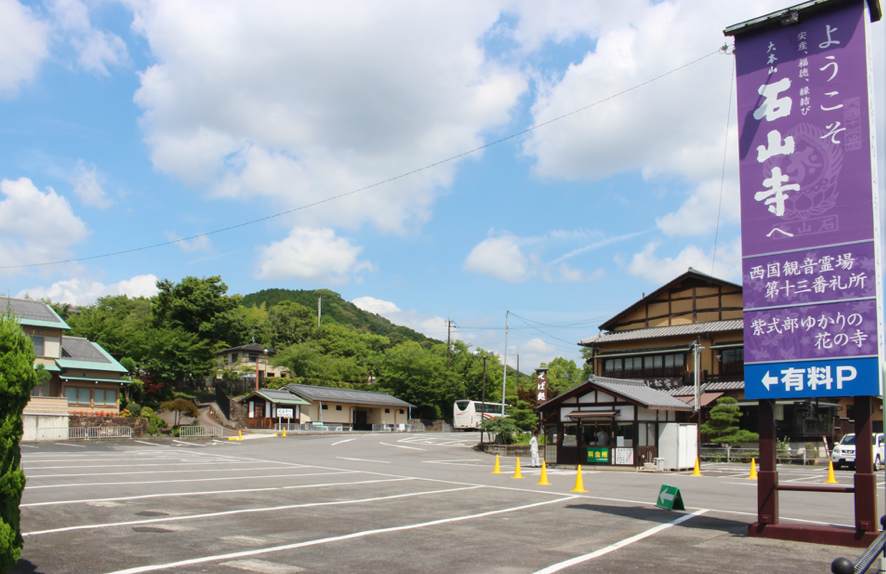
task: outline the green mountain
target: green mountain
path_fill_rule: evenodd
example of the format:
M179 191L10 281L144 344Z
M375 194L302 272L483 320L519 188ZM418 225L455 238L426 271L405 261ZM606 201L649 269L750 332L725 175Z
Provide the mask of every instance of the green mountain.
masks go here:
M426 347L441 342L430 338L407 327L395 325L385 318L358 308L353 303L346 301L337 293L327 289L308 290L266 289L243 297L242 305L247 307L264 305L269 309L280 302L289 301L298 303L312 309L317 310L318 299L322 298L321 315L321 322L331 321L340 325L353 328L360 331L388 337L393 345L406 341L415 341Z

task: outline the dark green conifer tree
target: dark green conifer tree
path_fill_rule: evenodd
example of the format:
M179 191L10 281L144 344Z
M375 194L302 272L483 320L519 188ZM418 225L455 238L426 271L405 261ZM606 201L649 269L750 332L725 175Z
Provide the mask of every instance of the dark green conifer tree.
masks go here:
M25 335L14 317L7 313L0 317L0 573L7 573L15 564L21 555L23 544L20 528L20 503L26 479L20 464L21 459L19 443L23 435L22 412L29 399L31 390L37 382L37 376L33 367L35 356L30 338Z

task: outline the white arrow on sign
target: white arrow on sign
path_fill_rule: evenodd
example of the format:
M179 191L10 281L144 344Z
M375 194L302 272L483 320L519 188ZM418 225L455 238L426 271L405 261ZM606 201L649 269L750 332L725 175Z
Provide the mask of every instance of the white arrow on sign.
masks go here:
M762 379L762 383L766 386L768 392L773 384L777 385L779 381L778 377L774 376L770 376L770 372L768 370Z
M660 503L663 503L665 500L673 502L674 498L674 494L673 494L669 492L665 491L660 494Z

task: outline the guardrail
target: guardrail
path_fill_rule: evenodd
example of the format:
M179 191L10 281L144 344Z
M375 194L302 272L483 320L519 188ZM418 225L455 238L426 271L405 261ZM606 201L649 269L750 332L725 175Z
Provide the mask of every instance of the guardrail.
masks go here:
M300 430L306 431L319 432L342 432L344 428L342 424L309 423L303 423Z
M424 424L372 424L372 432L421 432L425 430Z
M115 426L113 427L60 427L44 428L38 429L38 440L58 440L81 439L125 438L132 438L132 427Z
M302 425L298 423L276 423L274 428L275 432L281 432L285 429L288 432L294 432L300 430Z
M179 433L179 437L183 438L186 437L223 437L223 429L219 426L183 426L178 428Z
M723 447L701 447L699 450L699 456L702 461L709 462L750 462L751 458L759 459L759 449L755 448ZM805 465L820 457L812 456L807 457L807 452L804 448L799 451L780 449L776 451L776 458L779 463L801 464Z
M446 423L442 423L441 426L441 432L450 432L452 429L451 425L450 425Z

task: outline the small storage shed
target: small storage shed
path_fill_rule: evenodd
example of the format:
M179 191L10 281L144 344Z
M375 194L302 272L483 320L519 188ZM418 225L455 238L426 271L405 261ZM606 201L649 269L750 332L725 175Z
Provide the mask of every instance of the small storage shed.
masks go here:
M247 406L247 428L273 429L278 422L286 423L288 421L298 425L301 417L301 409L310 404L306 401L286 390L259 389L239 401ZM287 409L285 414L290 416L282 416L277 409ZM292 411L291 415L288 411Z
M536 411L542 417L546 439L545 460L548 464L575 465L611 465L640 467L647 462L651 463L663 453L679 446L669 444L686 433L667 432L670 425L684 427L693 412L692 406L664 392L647 387L643 380L603 378L595 376L584 383L537 406ZM687 445L681 445L680 451L686 451ZM666 441L668 448L664 448L662 441Z

